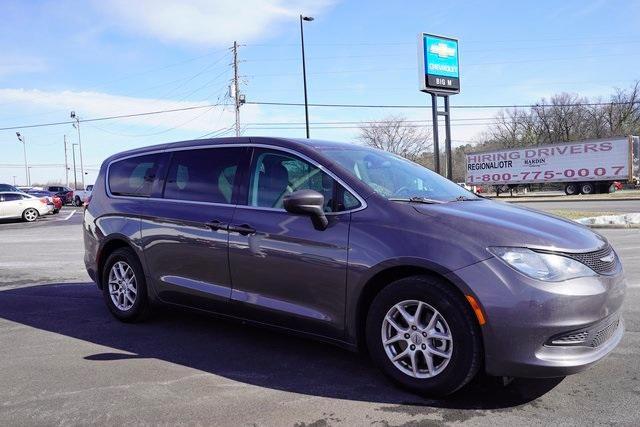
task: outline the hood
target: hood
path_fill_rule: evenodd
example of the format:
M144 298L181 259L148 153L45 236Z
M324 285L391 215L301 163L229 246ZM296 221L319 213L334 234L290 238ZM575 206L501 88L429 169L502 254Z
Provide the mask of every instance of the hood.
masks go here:
M538 211L506 203L487 200L479 200L423 205L413 205L414 209L423 215L431 217L445 229L450 229L452 239L459 237L461 241L471 241L485 247L492 246L516 246L567 252L587 252L599 249L606 243L606 239L588 228L575 222Z

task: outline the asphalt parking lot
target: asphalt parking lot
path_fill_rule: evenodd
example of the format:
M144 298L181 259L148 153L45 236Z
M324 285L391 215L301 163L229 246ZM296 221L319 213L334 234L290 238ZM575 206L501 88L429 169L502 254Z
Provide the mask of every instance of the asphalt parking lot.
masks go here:
M508 388L482 377L449 399L427 399L400 390L383 378L366 358L322 343L192 313L162 311L143 324L125 324L115 321L108 312L95 285L90 283L82 263L81 210L65 219L71 211L67 209L57 217L47 218L34 224L0 222L0 421L0 425L157 424L256 425L326 426L331 425L444 425L464 423L472 425L573 425L616 424L637 425L640 414L640 229L599 230L610 240L622 258L629 284L624 310L627 331L619 347L607 358L586 372L566 378L539 380L515 380Z

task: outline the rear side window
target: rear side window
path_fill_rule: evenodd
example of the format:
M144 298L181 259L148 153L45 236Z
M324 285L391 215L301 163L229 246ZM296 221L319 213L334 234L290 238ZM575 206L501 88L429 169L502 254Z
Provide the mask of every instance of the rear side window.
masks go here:
M228 204L232 203L233 188L239 164L245 151L244 148L212 148L208 149L197 149L174 152L165 183L164 198L170 199Z
M5 194L4 197L4 201L11 201L22 200L23 198L23 196L16 194Z
M109 168L109 172L108 181L110 192L115 195L147 197L150 196L158 167L160 154L150 154L121 160L111 164Z

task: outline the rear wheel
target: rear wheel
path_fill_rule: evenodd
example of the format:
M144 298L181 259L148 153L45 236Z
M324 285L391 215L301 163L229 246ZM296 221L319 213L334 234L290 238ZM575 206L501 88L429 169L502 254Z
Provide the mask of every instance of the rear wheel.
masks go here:
M29 222L33 222L38 218L39 214L39 212L34 208L28 208L23 212L22 217L24 221Z
M121 248L116 250L107 258L102 275L102 281L103 295L108 308L115 317L124 322L133 322L141 320L148 314L149 306L145 277L140 263L135 253L129 248Z
M425 276L416 276L395 281L386 287L375 297L368 314L366 328L367 345L373 360L391 379L412 391L437 396L449 395L462 387L474 377L480 367L481 345L479 334L474 318L466 302L447 284L438 279Z
M568 195L574 195L578 194L579 190L579 188L577 184L575 183L570 183L565 186L565 193Z
M595 190L595 188L593 184L591 183L585 183L581 185L581 193L586 195L589 194L593 194Z
M73 205L77 207L79 207L83 204L81 200L78 196L76 196L73 201Z

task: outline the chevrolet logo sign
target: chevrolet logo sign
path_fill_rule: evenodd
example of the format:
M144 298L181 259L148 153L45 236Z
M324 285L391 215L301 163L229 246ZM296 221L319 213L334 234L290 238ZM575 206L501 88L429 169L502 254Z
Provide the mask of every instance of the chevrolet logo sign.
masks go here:
M448 46L444 43L438 43L431 45L430 49L430 53L438 55L438 57L443 58L448 58L456 55L456 49Z

